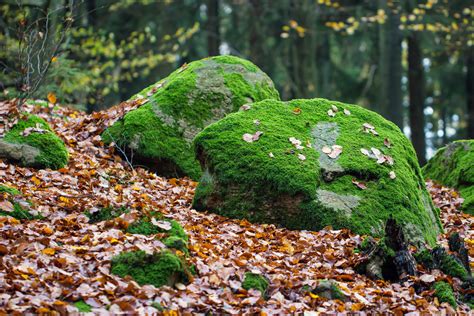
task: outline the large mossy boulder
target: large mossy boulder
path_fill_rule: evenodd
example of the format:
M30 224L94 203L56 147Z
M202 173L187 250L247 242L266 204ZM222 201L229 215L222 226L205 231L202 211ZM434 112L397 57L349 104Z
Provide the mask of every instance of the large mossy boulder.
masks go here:
M68 152L64 143L53 131L49 126L46 121L39 117L34 115L26 114L5 134L4 138L0 139L0 157L9 160L17 162L24 166L38 168L45 168L58 169L64 167L68 162Z
M468 213L474 215L474 140L461 140L448 144L447 146L440 149L435 154L422 169L424 176L428 179L430 179L449 187L455 188L459 190L462 198L464 198L463 206L463 210Z
M189 176L197 180L201 174L199 164L195 159L191 144L194 136L206 126L224 117L229 113L237 111L241 105L266 99L279 99L279 95L270 78L251 62L232 56L216 56L193 62L183 66L171 74L166 78L147 88L132 98L148 98L147 102L136 110L130 112L103 133L102 138L107 143L114 142L128 154L134 164L143 165L162 175L169 176Z
M197 156L205 172L196 190L193 206L198 210L207 210L230 217L248 219L252 221L280 224L291 229L318 230L328 225L338 228L348 228L359 234L368 234L380 237L384 236L384 225L391 216L401 225L408 240L414 244L428 243L434 245L436 237L441 230L439 215L433 205L425 186L413 147L397 126L375 113L358 106L320 99L284 102L269 100L256 103L209 126L196 136L195 145Z

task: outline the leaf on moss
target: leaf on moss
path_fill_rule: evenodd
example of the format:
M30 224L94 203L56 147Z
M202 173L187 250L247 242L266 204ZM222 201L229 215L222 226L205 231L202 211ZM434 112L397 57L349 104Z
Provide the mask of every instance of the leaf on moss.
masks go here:
M306 158L304 155L300 154L298 154L298 158L303 161L307 159Z
M390 179L395 179L396 177L395 171L390 171L389 174Z
M350 114L351 116L351 112L349 110L345 109L343 111L345 115L349 116Z
M251 109L251 106L249 104L245 104L241 106L240 109L241 110L243 111L247 111Z
M297 108L294 108L292 112L293 112L293 114L297 115L301 114L301 109L299 107L295 107Z
M327 116L334 117L335 116L335 112L331 109L329 110L328 110L327 114L329 115Z
M328 155L330 158L335 159L342 153L342 146L338 145L333 145L332 147L332 151Z
M367 189L367 187L365 183L360 181L356 181L358 180L354 178L352 179L352 183L358 187L359 189L363 190Z
M167 221L159 221L155 219L157 218L152 217L151 222L154 225L162 229L167 231L171 229L172 227L171 223Z
M392 145L391 141L387 138L384 139L384 144L387 148L391 148L392 146Z

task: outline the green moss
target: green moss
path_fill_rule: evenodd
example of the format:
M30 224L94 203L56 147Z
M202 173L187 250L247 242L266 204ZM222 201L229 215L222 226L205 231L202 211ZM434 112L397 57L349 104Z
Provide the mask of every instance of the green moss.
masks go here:
M429 250L428 249L424 249L420 251L419 251L414 254L414 258L415 258L418 264L420 264L426 268L430 269L434 267L434 261L433 256Z
M182 251L183 252L186 254L188 254L187 243L187 241L180 237L176 236L170 236L161 241L169 248L171 248Z
M26 120L21 120L5 135L4 140L10 143L22 144L26 144L36 148L40 151L39 155L35 158L36 165L42 168L58 169L64 167L68 161L68 152L63 141L55 134L44 120L34 115L27 115ZM27 136L23 136L22 134L25 129L38 126L47 132L41 133L32 132Z
M151 221L151 217L142 217L141 219L133 223L127 228L127 232L134 234L150 235L155 234L162 233L166 233L170 236L174 236L179 238L186 242L189 240L184 230L180 224L174 220L168 219L162 219L162 220L170 223L171 227L168 231L155 225Z
M91 306L83 301L84 300L81 300L74 303L74 306L78 308L79 312L83 313L87 313L92 312L92 306Z
M441 302L445 302L449 303L452 307L456 308L457 304L452 287L449 283L442 281L438 282L436 282L433 287L435 291L435 295L438 299Z
M459 278L463 280L468 279L466 278L470 275L469 274L465 267L452 256L445 252L446 251L441 251L436 259L438 261L437 263L441 270L445 273L451 276Z
M247 290L253 289L257 290L261 292L262 296L266 296L267 291L269 286L269 281L262 275L249 272L246 272L244 277L244 281L242 283L242 287Z
M336 282L332 280L320 280L318 285L311 291L315 294L330 300L337 299L342 301L346 301L346 296L344 294L341 290Z
M185 263L176 255L169 251L165 250L160 253L156 253L152 255L147 254L143 251L125 252L113 258L111 272L121 277L130 276L140 285L149 284L159 287L166 285L173 286L176 282L184 283L188 283L189 279L189 273Z
M131 211L125 207L116 207L111 206L102 208L98 211L93 213L87 212L85 214L89 219L89 223L95 223L108 220L111 220L123 214L128 213Z
M147 165L154 171L167 176L186 175L197 180L201 174L200 167L194 156L191 144L193 137L203 128L212 122L222 118L228 113L236 111L242 104L269 98L279 99L279 95L272 82L260 69L248 61L232 56L217 56L193 62L177 70L161 81L145 89L132 98L147 97L149 101L136 110L130 112L103 133L102 138L106 143L115 142L118 146L126 148L126 152L133 153L137 164Z
M438 150L436 153L423 168L423 173L426 178L436 181L446 186L458 189L461 195L465 200L463 204L463 211L474 215L474 167L474 140L460 140L449 144L449 145Z
M157 302L154 302L150 305L153 307L159 311L159 312L163 312L165 310L161 305L161 304Z
M318 230L329 224L336 229L348 228L360 234L382 237L384 233L383 225L391 215L403 225L405 234L414 243L426 242L433 244L442 228L438 217L425 186L413 147L397 126L378 115L361 107L322 99L283 101L267 100L252 104L250 110L230 114L225 118L209 126L196 136L194 143L196 153L205 171L203 179L196 190L193 206L199 210L209 210L228 217L246 218L252 221L277 223L289 228ZM373 147L394 158L394 165L380 164L361 153L361 147L369 150ZM321 153L322 143L331 143L331 139L343 148L342 154L333 161ZM258 141L250 143L243 140L244 133L254 134L258 131L263 132ZM365 122L373 125L379 136L364 132L362 127ZM290 136L300 140L305 148L299 151L289 141ZM326 200L342 199L338 206L330 207L321 201L325 196ZM352 183L353 179L367 183L367 190L361 190ZM332 105L339 107L335 117L327 116ZM386 137L393 145L389 148L383 144ZM395 180L389 177L390 170L396 173ZM343 109L350 110L351 115L343 115ZM305 156L305 161L298 159L299 152ZM300 114L293 113L296 108L301 110Z
M20 195L20 191L14 188L3 185L0 185L0 193L6 193L12 196L19 195Z

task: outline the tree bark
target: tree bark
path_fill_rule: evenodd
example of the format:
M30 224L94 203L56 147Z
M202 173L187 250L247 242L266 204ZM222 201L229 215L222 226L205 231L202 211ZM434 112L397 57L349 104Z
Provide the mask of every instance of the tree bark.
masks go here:
M392 8L388 8L387 0L379 0L379 9L384 10L387 17L385 22L379 26L379 58L378 73L379 87L378 104L379 112L386 118L390 120L403 129L403 110L402 101L401 78L402 73L401 54L401 34L399 28L399 13L395 13Z
M207 31L207 36L208 56L214 56L219 55L220 38L219 21L219 0L207 0L207 23L206 27Z
M467 106L468 120L467 125L468 123L467 139L474 139L474 51L472 48L467 50L468 55L466 59L466 66L467 70L466 77L466 94Z
M257 66L262 67L264 63L265 58L263 29L262 27L263 25L262 18L263 20L263 14L264 4L262 0L250 0L251 10L251 14L253 22L250 37L250 53L251 61L257 65Z
M424 129L425 124L424 115L424 71L422 61L422 54L420 46L419 33L417 32L412 32L408 37L408 78L409 100L409 120L411 132L411 139L421 165L426 164L426 143Z

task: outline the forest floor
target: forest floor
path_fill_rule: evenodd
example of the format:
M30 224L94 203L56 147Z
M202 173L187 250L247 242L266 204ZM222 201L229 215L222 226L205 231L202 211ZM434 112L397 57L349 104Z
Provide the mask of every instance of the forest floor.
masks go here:
M167 310L167 314L207 312L237 314L245 313L262 315L296 313L304 311L328 312L359 311L384 313L390 311L394 313L425 312L430 313L455 312L447 303L439 303L428 286L437 280L446 280L458 289L461 282L436 270L409 279L402 283L375 281L354 272L354 266L361 258L354 250L363 238L346 230L324 229L318 232L294 231L278 228L273 225L256 224L195 211L190 208L196 183L187 179L165 179L140 168L133 169L114 153L114 147L104 147L98 135L119 116L137 105L124 103L107 111L88 115L68 108L28 106L26 110L37 114L46 119L68 146L70 154L69 166L57 171L27 169L0 161L0 183L17 188L22 192L22 198L31 201L46 218L40 220L20 221L10 217L0 216L0 314L18 312L45 313L53 311L63 312L76 312L74 301L83 300L93 307L95 312L153 312L150 306L156 300ZM110 274L110 259L121 252L141 249L149 252L160 247L153 236L125 234L121 229L119 220L89 224L84 212L107 205L124 206L136 210L157 210L181 223L190 237L190 263L195 265L197 273L190 284L179 288L140 286L130 279L124 279ZM435 204L441 209L441 218L446 234L439 237L439 243L447 248L447 234L456 231L465 237L471 261L474 259L474 218L457 210L462 201L454 190L427 183ZM320 279L331 279L336 281L347 298L346 302L325 299L303 290L304 285L314 286ZM267 299L263 299L258 291L246 291L240 288L244 273L250 271L262 273L271 281ZM11 103L0 103L0 116L11 112ZM457 311L468 313L467 305L459 305ZM0 126L0 137L4 131Z

